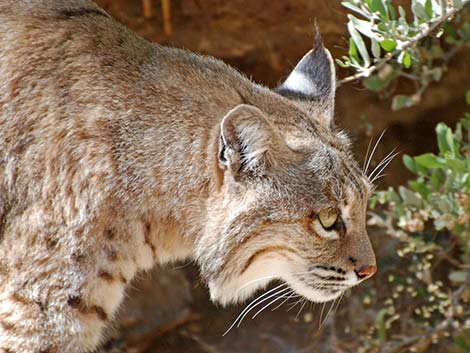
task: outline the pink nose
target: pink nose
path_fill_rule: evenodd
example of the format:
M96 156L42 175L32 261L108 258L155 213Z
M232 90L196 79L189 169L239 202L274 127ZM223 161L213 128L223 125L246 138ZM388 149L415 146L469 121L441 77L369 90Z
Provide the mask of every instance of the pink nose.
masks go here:
M366 266L362 267L358 270L355 270L356 274L360 280L364 280L369 278L373 276L377 271L377 267L376 265L372 265L370 266Z

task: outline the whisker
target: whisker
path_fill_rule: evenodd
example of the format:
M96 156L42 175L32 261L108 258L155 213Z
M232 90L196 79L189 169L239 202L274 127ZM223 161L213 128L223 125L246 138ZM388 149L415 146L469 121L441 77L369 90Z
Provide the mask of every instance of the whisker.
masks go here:
M281 293L289 290L289 288L284 288L265 298L254 305L247 311L244 314L240 319L237 325L237 329L241 324L241 323L248 313L257 306L266 301L276 296Z
M274 311L280 307L286 302L290 299L293 298L298 297L301 295L296 295L294 291L292 291L292 292L289 296L288 295L284 301L283 301L275 307L272 309L270 310L273 311Z
M395 148L383 158L372 171L373 172L369 173L368 178L372 178L374 174L377 170L381 168L381 166L389 160L395 151L397 149Z
M382 178L383 177L387 176L389 174L382 174L378 175L376 178L375 176L372 182L374 182Z
M385 128L377 140L371 153L368 160L366 165L365 168L365 173L367 176L368 169L369 167L376 150L377 146L378 148L379 143L383 137L386 131L386 129Z
M395 147L387 156L382 159L382 160L374 169L368 176L369 179L373 178L374 174L377 175L377 170L380 170L382 166L386 164L390 161L397 155L400 153L398 152L395 153L396 149Z
M376 179L376 176L381 174L388 166L399 153L400 152L397 152L395 153L389 157L388 157L386 161L384 159L384 162L380 169L375 174L375 176L370 176L372 184Z
M296 303L291 304L291 306L285 311L288 312L294 308L296 306L298 305L296 304L302 303L300 302L304 299L302 298L300 298L300 299L295 302Z
M335 315L335 314L339 308L340 304L341 304L341 300L342 300L344 296L344 291L340 296L337 303L335 308L333 312L333 315Z
M373 138L371 135L371 137L368 144L367 150L365 156L362 170L363 174L366 174L367 171L365 169L366 163L369 155L370 149L372 142Z
M304 299L303 303L300 308L296 316L296 318L297 320L301 312L307 303L309 301L306 299Z
M287 284L282 284L278 286L267 291L256 298L249 304L245 307L245 308L237 317L229 328L224 332L222 336L225 336L237 323L237 322L242 315L246 312L250 310L254 306L258 305L260 303L254 304L271 293L283 287L287 286ZM287 289L289 288L284 288Z
M337 299L334 299L326 315L324 320L321 324L319 329L321 329L327 321L330 313Z
M274 279L279 277L277 275L273 275L271 276L267 276L259 278L252 280L251 280L247 282L237 289L237 292L249 285L255 282L256 282L267 279Z
M275 298L270 302L264 306L253 315L252 318L253 320L259 314L271 305L278 301L279 300L283 298L283 296L278 296L280 297Z
M326 303L325 301L322 305L321 312L320 311L319 326L319 330L321 327L322 322L323 318L323 315L326 304Z

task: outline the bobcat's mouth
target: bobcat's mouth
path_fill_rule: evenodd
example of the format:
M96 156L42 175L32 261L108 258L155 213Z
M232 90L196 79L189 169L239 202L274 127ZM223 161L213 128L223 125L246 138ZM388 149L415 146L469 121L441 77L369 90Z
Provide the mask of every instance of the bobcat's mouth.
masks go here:
M358 282L354 274L350 274L343 270L332 267L317 266L310 271L304 274L293 276L286 279L292 289L309 300L315 302L325 302L333 300L337 298L348 289L356 285Z
M333 300L337 298L346 290L351 287L345 286L330 286L323 284L315 282L308 283L302 280L296 279L288 281L289 285L295 292L313 302L319 303L326 302Z

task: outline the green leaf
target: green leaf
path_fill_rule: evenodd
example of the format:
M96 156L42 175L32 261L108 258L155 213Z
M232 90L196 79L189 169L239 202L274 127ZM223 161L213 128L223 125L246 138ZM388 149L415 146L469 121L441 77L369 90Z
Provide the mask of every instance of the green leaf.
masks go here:
M358 62L359 62L359 58L357 50L357 47L352 38L350 38L349 41L349 49L348 54L350 57L350 58L355 60Z
M411 66L411 56L409 52L407 50L404 54L403 61L403 66L406 68L410 68Z
M449 23L447 23L444 25L444 29L445 31L448 36L454 38L452 39L456 39L458 38L458 34L455 28Z
M466 271L454 271L449 274L449 279L453 282L462 283L466 281L469 275L470 274Z
M466 171L466 166L464 162L458 159L447 159L446 162L447 166L454 172L463 173Z
M398 186L398 191L405 205L412 206L418 209L422 207L423 203L423 201L420 195L402 186Z
M442 77L443 72L443 68L438 67L434 67L433 69L428 72L432 75L432 79L436 82L439 82Z
M426 0L424 8L425 8L426 15L430 18L434 17L433 16L433 7L432 0Z
M387 87L388 87L391 82L395 76L396 75L390 75L384 79L382 79L377 75L375 75L368 78L364 79L362 83L363 83L364 87L372 91L379 92L383 90Z
M349 18L353 23L354 27L361 33L365 35L365 36L369 38L373 38L378 40L382 40L383 37L379 34L373 31L374 23L367 21L358 19L350 14Z
M462 143L463 134L462 129L462 125L461 123L457 123L454 133L454 140L457 146L461 141Z
M397 14L395 9L392 4L387 2L387 8L389 12L391 18L394 22L397 18Z
M470 105L470 91L469 89L466 93L465 100L466 100L466 104L469 105Z
M470 173L467 173L463 174L463 175L461 179L461 184L465 186L468 189L470 189ZM470 167L468 168L469 170L470 168Z
M452 157L456 157L456 148L452 132L453 131L449 128L446 132L445 138L446 140L447 145L449 146L450 152Z
M387 20L389 19L388 14L387 8L384 5L382 1L383 0L371 0L370 3L370 7L373 12L378 12L382 18Z
M379 59L381 56L381 51L379 42L374 38L371 38L371 50L374 57L374 58Z
M430 182L431 187L432 185L433 190L438 191L440 188L444 181L445 175L444 176L442 170L434 170L431 175Z
M393 97L392 106L392 110L399 110L405 108L411 107L412 106L416 103L412 96L400 95L396 95Z
M339 59L335 59L336 64L341 67L344 68L348 68L350 65L346 62L344 62Z
M463 6L462 1L463 0L453 0L453 5L456 9L460 9Z
M452 210L453 206L452 203L446 195L442 195L439 197L434 199L434 203L438 210L445 216L450 216L448 215ZM444 222L447 222L446 219L443 219Z
M454 336L454 342L456 345L457 346L465 352L470 352L470 343L467 343L464 339L464 338L460 336L456 336L455 338Z
M413 158L408 155L404 154L402 158L403 162L407 169L414 173L417 171L416 168L416 164Z
M434 155L434 154L430 153L426 153L419 156L415 157L414 158L415 162L420 165L426 168L432 169L443 168L445 165L445 160Z
M411 8L412 8L412 11L416 18L424 20L429 20L429 18L426 12L425 8L420 2L416 1L414 1Z
M377 330L378 336L380 341L383 342L386 340L386 333L385 316L387 312L387 308L386 310L385 308L380 310L377 314L375 321L375 325Z
M430 193L429 189L427 187L423 182L413 181L409 181L409 184L412 190L419 193L424 199L426 199Z
M399 14L401 18L406 18L406 12L402 6L400 4L398 7Z
M444 51L440 45L438 44L436 44L431 46L431 54L434 59L438 59L442 57L444 55Z
M350 9L350 10L359 14L367 18L369 17L369 15L363 11L363 10L347 1L343 1L342 3L341 1L341 5L346 8Z
M370 65L370 57L367 50L363 39L359 32L357 31L351 18L353 17L352 15L348 15L349 21L347 26L350 34L356 46L358 51L360 54L362 58L364 63L364 67L369 67Z
M384 40L380 42L381 47L386 51L389 52L393 51L397 46L397 42L395 40L391 39L384 39Z
M437 137L438 144L439 150L442 155L445 155L451 151L451 147L448 145L447 140L447 134L450 129L446 124L441 122L437 125L435 129Z

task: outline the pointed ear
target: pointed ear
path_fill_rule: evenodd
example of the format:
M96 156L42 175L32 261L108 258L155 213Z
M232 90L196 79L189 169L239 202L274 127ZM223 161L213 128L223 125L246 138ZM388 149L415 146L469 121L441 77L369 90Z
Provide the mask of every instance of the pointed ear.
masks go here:
M307 53L299 62L287 78L276 90L280 94L286 97L296 100L320 104L321 109L325 112L325 118L330 121L333 117L336 80L334 63L331 55L327 49L323 46L322 40L318 30L316 28L314 36L314 48Z
M220 132L219 153L219 162L222 167L230 170L233 175L236 178L243 174L262 174L266 167L272 163L272 146L275 138L275 134L272 127L261 110L251 105L241 104L228 112L221 122Z

